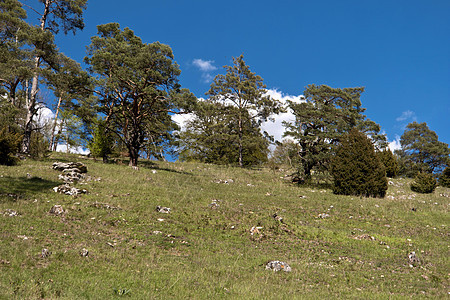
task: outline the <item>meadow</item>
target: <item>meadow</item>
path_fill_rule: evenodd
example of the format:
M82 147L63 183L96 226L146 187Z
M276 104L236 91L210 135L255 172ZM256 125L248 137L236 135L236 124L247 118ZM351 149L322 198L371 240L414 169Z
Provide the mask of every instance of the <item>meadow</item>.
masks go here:
M409 189L409 179L391 179L387 195L384 199L334 195L326 186L301 186L291 183L288 170L262 169L247 169L198 163L141 161L138 171L120 163L106 164L79 156L53 153L49 158L38 161L26 160L13 167L0 166L0 299L111 299L116 298L153 299L315 299L330 296L342 299L361 299L448 298L450 293L449 274L449 223L450 189L438 187L433 194L416 194ZM58 178L59 172L50 168L55 161L80 161L87 165L89 179L75 185L89 192L75 197L56 193L52 189L62 183ZM280 260L290 265L292 272L266 270L265 265L272 260ZM60 215L49 213L53 205L61 205L65 212ZM170 213L157 212L156 206L170 207ZM408 255L414 251L418 261L411 262ZM51 254L43 258L42 251L45 247Z

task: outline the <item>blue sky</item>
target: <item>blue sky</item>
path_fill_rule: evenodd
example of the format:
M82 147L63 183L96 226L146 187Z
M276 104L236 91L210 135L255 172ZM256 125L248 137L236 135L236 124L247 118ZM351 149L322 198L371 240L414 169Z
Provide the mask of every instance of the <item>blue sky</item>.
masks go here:
M84 15L86 28L75 35L58 35L57 42L60 50L80 63L86 54L85 48L90 42L90 37L96 34L96 25L112 22L119 22L122 28L129 27L147 43L158 41L170 45L182 72L180 79L182 86L189 89L198 97L203 97L215 75L223 72L222 66L232 64L232 58L244 53L244 58L251 69L263 78L268 89L276 90L283 95L299 96L308 84L325 84L338 88L364 86L366 90L361 99L368 117L381 125L389 140L393 141L403 133L406 124L413 121L424 122L439 135L439 140L450 144L450 0L365 0L265 1L232 0L224 1L200 0L131 0L127 1L111 0L90 0ZM28 4L38 2L27 0Z

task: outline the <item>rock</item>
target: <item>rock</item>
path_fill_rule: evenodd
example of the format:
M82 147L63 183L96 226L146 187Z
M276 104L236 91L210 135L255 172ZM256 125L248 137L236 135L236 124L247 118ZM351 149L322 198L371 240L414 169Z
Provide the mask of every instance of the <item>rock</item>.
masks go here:
M61 162L55 162L54 164L53 162L52 168L56 170L63 171L67 169L78 169L79 173L85 173L87 172L87 168L83 163L79 162L71 162L67 163Z
M215 180L214 182L220 184L229 184L234 182L234 180L232 179L227 179L225 180L221 179L217 179L219 180Z
M268 270L272 270L276 272L282 270L286 272L291 272L292 270L290 266L286 263L281 261L274 260L276 261L271 261L267 263L265 268Z
M331 217L330 216L330 215L326 213L322 213L318 215L318 217L323 219Z
M408 254L408 258L410 266L411 267L418 265L420 262L419 258L416 255L414 251L412 251L412 252Z
M278 213L275 213L272 217L276 220L282 223L283 223L283 218L280 216L276 214Z
M82 173L75 171L78 169L67 169L63 171L63 174L60 174L58 177L59 179L64 181L66 183L70 183L77 182L85 178L85 177ZM66 171L69 170L71 171Z
M164 213L170 213L171 209L167 207L157 206L156 209L157 212Z
M87 257L89 255L89 251L85 248L84 248L80 251L80 255L83 257Z
M75 187L71 187L70 185L66 184L65 184L53 188L54 191L58 193L75 196L76 195L82 194L86 194L87 192L87 190L83 189L79 189Z
M3 213L3 215L11 217L14 217L20 215L17 212L11 209L6 209Z
M50 255L53 253L46 248L43 248L41 252L41 256L42 258L46 258L50 256Z
M213 199L211 203L209 205L208 204L209 208L213 209L217 209L220 206L218 202L221 202L221 200L215 199Z
M60 215L64 214L64 210L62 206L60 205L55 205L50 209L49 213L52 214L56 215Z
M260 229L264 228L262 227L258 227L254 226L250 229L250 233L252 236L256 234L260 234Z

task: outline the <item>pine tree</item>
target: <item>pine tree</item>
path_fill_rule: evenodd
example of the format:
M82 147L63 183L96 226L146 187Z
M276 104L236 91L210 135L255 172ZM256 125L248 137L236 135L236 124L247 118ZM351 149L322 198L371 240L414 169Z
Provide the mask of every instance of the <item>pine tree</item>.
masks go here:
M388 187L387 179L385 173L385 168L377 155L371 142L364 134L353 128L349 133L344 135L336 152L336 156L331 160L331 173L334 179L333 191L337 194L350 195L358 195L368 197L384 197Z
M245 145L254 144L253 135L246 135L246 127L255 125L260 126L261 122L266 121L271 115L280 111L280 106L279 101L270 98L270 96L265 95L266 91L262 78L251 71L248 65L245 63L243 55L233 59L233 66L224 66L226 73L225 75L220 74L215 77L210 89L206 94L210 96L210 100L228 106L236 108L229 111L234 115L234 119L237 124L236 138L237 142L238 163L240 167L244 167L244 152L248 150L245 149Z
M399 168L397 159L396 158L390 149L387 148L382 151L378 151L377 153L386 170L386 176L392 178L394 178L398 173Z
M406 174L414 176L417 172L440 173L448 166L450 166L450 150L449 145L438 140L438 136L434 131L430 130L426 123L420 123L414 122L407 125L407 128L400 138L401 148L395 152L404 160Z
M298 102L288 101L289 107L295 115L295 122L284 123L286 130L284 136L291 137L299 144L300 148L298 153L300 164L299 164L296 178L299 178L300 182L304 182L310 179L313 170L321 172L329 170L329 161L333 156L342 135L351 129L355 128L369 135L376 143L377 147L384 148L386 141L386 136L379 134L380 126L367 118L363 113L365 110L361 105L360 97L364 90L363 87L342 89L334 88L324 85L317 86L313 84L308 86L304 92L305 102Z
M439 177L439 185L443 187L450 187L450 167L447 167L442 173Z

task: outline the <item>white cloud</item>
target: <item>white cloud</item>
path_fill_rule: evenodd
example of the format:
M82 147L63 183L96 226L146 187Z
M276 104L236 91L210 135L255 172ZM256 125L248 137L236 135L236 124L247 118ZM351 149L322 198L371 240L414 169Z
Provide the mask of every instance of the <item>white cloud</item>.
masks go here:
M285 113L281 113L277 115L273 115L274 122L270 121L265 122L261 125L261 129L264 133L265 130L269 135L273 136L275 140L282 141L283 137L282 136L285 130L286 129L282 126L283 121L294 121L295 117L293 113L288 109ZM288 100L295 102L304 102L305 100L303 95L297 95L297 96L285 94L277 90L273 89L267 90L267 94L273 98L279 100L286 109L287 101ZM172 118L181 128L181 130L185 130L186 122L195 116L192 114L181 114L179 115L173 115ZM199 98L200 102L205 99Z
M90 153L90 151L80 146L81 147L73 147L69 146L69 151L70 153L81 154L86 155ZM56 152L67 152L67 145L63 144L58 144L56 150Z
M273 116L274 122L269 121L262 123L261 130L266 132L270 135L274 137L274 139L281 142L283 138L282 136L285 130L286 129L282 126L283 121L289 122L291 121L295 121L295 117L291 110L287 108L287 100L300 103L301 102L305 102L305 99L303 95L299 95L295 96L286 94L274 89L267 90L267 95L269 95L274 99L278 99L287 110L285 113L281 113Z
M403 112L402 112L401 116L397 117L396 120L398 122L400 122L408 120L416 121L417 119L415 114L416 113L410 110L408 110Z
M400 140L400 136L396 135L395 139L393 141L389 142L389 148L393 153L396 150L400 150L401 148Z
M203 72L210 72L215 70L218 68L213 65L214 61L210 60L194 59L192 63L193 63L193 65L197 67Z

